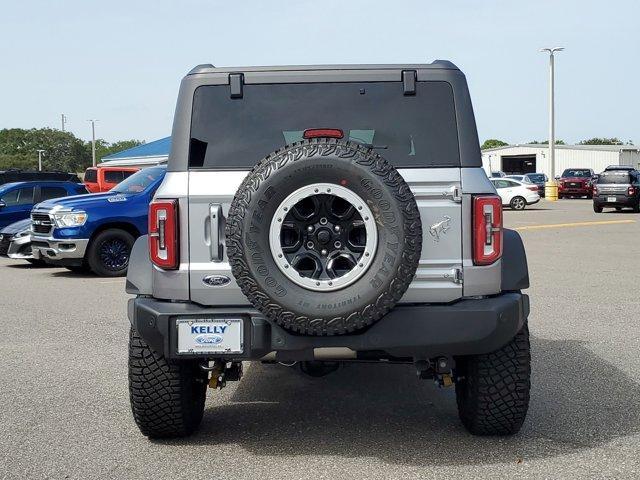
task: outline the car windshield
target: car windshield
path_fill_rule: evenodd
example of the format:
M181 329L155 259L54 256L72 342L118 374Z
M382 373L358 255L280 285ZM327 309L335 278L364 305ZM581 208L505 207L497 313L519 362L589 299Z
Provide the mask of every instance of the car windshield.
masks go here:
M166 169L161 167L154 167L141 170L128 178L119 183L111 189L111 191L124 194L138 193L144 191L146 188L163 175Z
M533 182L545 182L545 175L543 174L528 174L527 177Z
M562 177L591 177L591 171L586 169L568 169L563 172Z

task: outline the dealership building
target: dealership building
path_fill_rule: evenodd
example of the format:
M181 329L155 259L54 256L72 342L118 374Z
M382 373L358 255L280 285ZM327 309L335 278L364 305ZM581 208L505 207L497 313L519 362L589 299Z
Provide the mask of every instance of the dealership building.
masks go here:
M171 137L167 137L150 142L103 157L97 167L114 166L143 167L166 163L168 158L171 145Z
M555 150L555 174L560 175L566 168L592 168L598 174L610 165L630 165L636 168L640 168L640 147L629 145L556 145ZM521 145L513 145L482 150L482 157L483 167L487 173L502 171L508 174L517 174L539 172L551 176L548 146L540 144L525 144Z

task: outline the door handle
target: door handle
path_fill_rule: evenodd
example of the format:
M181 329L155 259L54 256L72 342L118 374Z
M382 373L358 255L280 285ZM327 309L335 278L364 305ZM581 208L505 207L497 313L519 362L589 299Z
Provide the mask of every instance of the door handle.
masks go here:
M225 220L224 218L221 204L213 203L215 204L210 204L209 209L210 241L210 257L213 262L220 262L223 260L224 250L224 246L223 242L224 236L224 226Z

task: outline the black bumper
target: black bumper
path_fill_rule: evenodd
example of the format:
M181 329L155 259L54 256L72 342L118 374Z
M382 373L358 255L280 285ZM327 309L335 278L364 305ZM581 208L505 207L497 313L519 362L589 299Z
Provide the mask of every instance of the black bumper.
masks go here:
M194 303L174 303L147 297L138 297L129 300L128 315L132 325L150 347L167 358L175 359L188 358L221 358L225 355L177 354L177 318L244 318L244 353L230 356L239 360L257 360L272 352L277 351L276 359L280 361L295 361L310 360L314 358L314 349L329 347L346 347L358 352L383 352L396 357L433 357L441 355L465 355L491 352L508 343L520 329L529 313L529 300L527 295L515 292L482 299L467 299L445 305L399 305L371 327L356 334L326 337L296 335L288 332L264 318L258 311L246 308L205 307Z
M631 208L637 206L639 202L639 197L634 196L628 197L630 196L610 194L612 195L598 195L593 197L593 202L595 206L602 207L626 207ZM614 202L608 201L608 198L614 198L617 200Z

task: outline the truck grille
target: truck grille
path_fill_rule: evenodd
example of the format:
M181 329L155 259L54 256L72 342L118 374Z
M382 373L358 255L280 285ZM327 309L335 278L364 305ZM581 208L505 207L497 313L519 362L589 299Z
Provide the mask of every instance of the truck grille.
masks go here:
M51 231L53 226L53 222L48 214L38 213L31 213L32 225L32 230L34 233L45 234L49 234Z
M8 234L4 235L0 235L0 256L6 256L10 245L11 238L12 236Z

